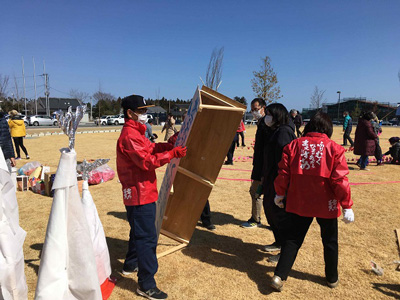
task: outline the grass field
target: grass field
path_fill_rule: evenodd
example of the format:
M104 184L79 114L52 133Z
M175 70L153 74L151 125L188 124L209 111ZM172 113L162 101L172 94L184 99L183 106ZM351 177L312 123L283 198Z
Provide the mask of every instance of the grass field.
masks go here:
M266 226L254 229L243 229L239 225L250 217L251 201L249 191L252 159L241 159L232 166L224 166L209 199L213 213L212 219L217 228L212 232L198 226L187 248L159 259L159 270L156 276L158 286L169 294L169 299L277 299L377 299L400 298L400 273L392 262L400 259L394 228L400 228L400 165L386 165L377 167L371 162L370 171L361 171L353 164L349 164L351 184L364 183L352 186L352 196L354 203L355 223L347 225L339 220L339 271L340 283L337 289L330 289L325 284L322 246L317 223L313 222L290 275L282 293L273 292L269 285L275 266L267 261L268 255L262 251L263 245L273 242L272 232ZM90 188L106 233L114 276L119 280L110 299L131 299L140 298L136 295L137 281L136 275L125 277L120 274L128 242L129 226L126 221L120 185L116 179ZM21 226L27 233L24 249L26 264L25 270L29 291L29 299L33 299L40 260L52 199L30 192L16 192L19 204ZM87 159L110 158L110 166L116 171L116 144L119 132L76 135L76 149L78 160ZM31 158L51 167L52 171L56 170L60 155L59 149L69 144L66 135L24 139ZM246 147L237 149L234 157L245 157L253 155L251 146L255 133L255 126L247 126ZM383 152L389 148L388 137L400 135L400 128L385 127L380 138ZM371 259L384 267L384 276L378 276L371 272ZM159 250L168 249L173 243L168 238L161 237ZM333 140L341 145L341 128L336 127ZM160 186L166 166L157 170L158 182ZM27 162L23 159L18 162L18 168ZM160 128L155 126L155 132L161 137ZM349 152L345 155L350 159L356 157ZM265 218L261 221L267 225Z

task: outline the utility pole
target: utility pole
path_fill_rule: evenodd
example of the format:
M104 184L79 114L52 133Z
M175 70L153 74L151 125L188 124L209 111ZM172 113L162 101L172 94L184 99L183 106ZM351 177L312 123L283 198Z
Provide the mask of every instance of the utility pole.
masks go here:
M92 96L90 96L90 101L91 105L90 114L91 120L93 120L92 108L93 108L92 100Z
M35 113L37 116L38 111L37 113L37 90L36 86L35 71L35 62L34 57L32 57L33 61L33 74L34 82L35 98Z
M45 65L45 61L43 61L44 72L43 74L45 81L45 88L46 106L46 115L49 116L50 116L49 98L50 93L49 90L49 78L47 72L46 74Z
M338 95L339 93L338 105L337 120L339 125L339 118L340 104L340 99L341 91L337 91Z
M24 109L25 115L27 114L26 99L25 81L24 70L24 59L22 55L22 67L23 83L23 87L24 103Z

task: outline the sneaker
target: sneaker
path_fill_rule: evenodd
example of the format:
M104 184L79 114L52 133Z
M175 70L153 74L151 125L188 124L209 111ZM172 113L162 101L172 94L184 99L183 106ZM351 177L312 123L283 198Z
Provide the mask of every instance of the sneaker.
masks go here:
M273 255L269 257L268 257L267 261L271 263L277 264L280 258L280 254L275 254L277 255Z
M233 162L226 161L225 160L224 165L233 165Z
M381 161L378 161L377 164L377 166L382 166L385 164Z
M162 299L167 299L168 297L168 295L160 290L156 287L145 291L144 292L141 288L137 288L137 293L141 296L145 297L148 299L155 299L153 300Z
M30 159L30 156L28 155L27 154L26 159Z
M272 244L268 245L267 244L264 248L264 251L269 252L273 252L278 251L282 250L280 249L282 248L275 243Z
M280 292L282 291L283 287L283 282L279 276L274 275L271 280L270 286L276 290Z
M336 288L338 286L339 282L339 280L335 281L337 282L331 283L327 281L327 285L331 288Z
M207 225L203 225L203 227L211 231L214 231L216 229L215 225L211 224Z
M261 226L261 222L255 222L252 218L250 219L249 220L245 222L240 225L243 228L256 228Z
M127 270L123 269L122 272L123 275L128 276L126 275L131 275L133 273L137 273L138 271L138 267L136 267L132 270Z
M19 157L15 158L15 160L22 160L20 159L22 158Z

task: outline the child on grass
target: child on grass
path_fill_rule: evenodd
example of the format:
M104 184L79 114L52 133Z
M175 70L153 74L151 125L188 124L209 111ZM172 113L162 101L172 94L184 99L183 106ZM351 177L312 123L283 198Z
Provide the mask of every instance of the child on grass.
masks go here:
M306 126L302 137L293 141L284 148L282 158L279 164L279 173L274 183L276 193L275 202L277 206L285 209L289 216L279 227L284 238L281 247L281 255L270 285L275 289L281 291L291 269L311 223L315 216L321 229L321 234L324 251L325 273L328 287L335 288L338 284L338 225L337 218L341 215L340 207L342 207L344 216L343 220L347 223L354 221L354 214L351 208L353 204L348 180L346 176L349 172L344 153L344 148L330 139L333 131L332 122L327 114L318 112Z
M389 143L390 143L392 147L390 147L388 151L384 154L385 156L390 154L392 158L391 164L400 164L400 138L398 137L392 137L389 139Z

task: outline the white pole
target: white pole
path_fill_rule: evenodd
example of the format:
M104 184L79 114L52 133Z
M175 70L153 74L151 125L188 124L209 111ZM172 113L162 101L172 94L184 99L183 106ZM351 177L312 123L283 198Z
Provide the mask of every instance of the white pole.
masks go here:
M24 59L22 55L22 68L23 82L24 94L23 92L24 97L24 101L25 115L26 115L27 108L26 105L26 98L25 83L24 68Z
M37 116L37 90L36 86L35 71L35 62L34 57L32 57L33 59L33 72L34 82L35 98L35 113Z

